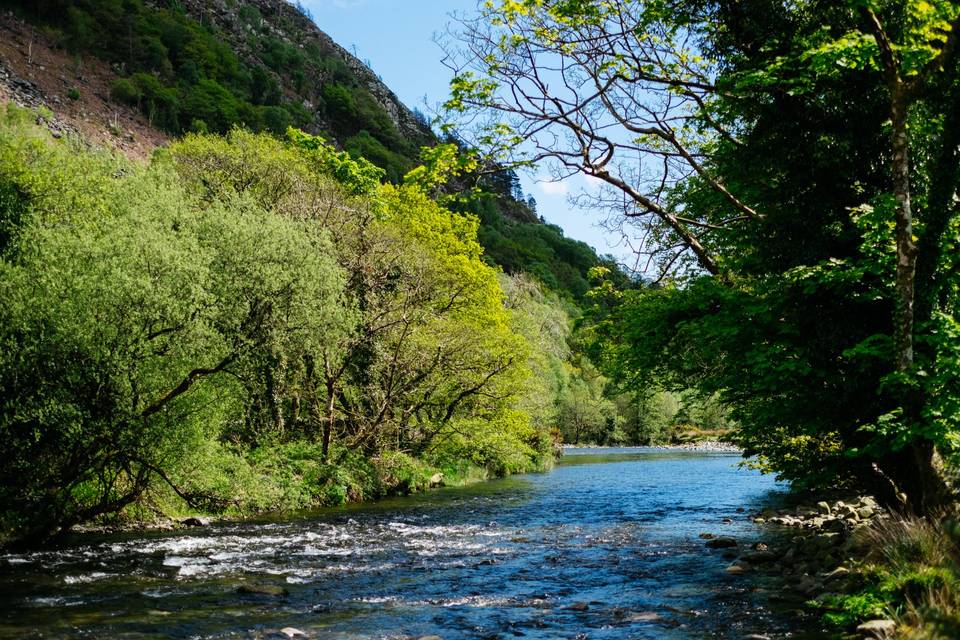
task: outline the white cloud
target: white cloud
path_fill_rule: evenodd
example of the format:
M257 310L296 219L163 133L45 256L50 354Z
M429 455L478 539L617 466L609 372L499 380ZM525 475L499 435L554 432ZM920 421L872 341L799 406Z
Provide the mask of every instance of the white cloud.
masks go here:
M596 189L603 185L604 183L601 179L588 175L583 175L583 178L586 183L588 187Z
M561 182L546 180L538 180L538 186L543 193L548 196L565 196L568 192L568 186L565 182L559 181Z

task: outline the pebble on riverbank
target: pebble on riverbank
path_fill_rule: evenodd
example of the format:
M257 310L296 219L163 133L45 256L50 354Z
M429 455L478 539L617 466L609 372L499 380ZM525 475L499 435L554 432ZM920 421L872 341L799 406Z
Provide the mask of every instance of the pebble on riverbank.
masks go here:
M640 446L618 446L562 444L563 449L596 449L600 450L613 449L632 449L655 450L663 450L667 451L671 450L724 453L742 453L742 449L733 444L717 441L699 441L679 444L671 444Z
M802 505L787 509L767 509L751 517L756 524L776 527L778 534L765 543L756 543L751 551L740 553L737 561L727 569L728 573L742 573L730 568L742 564L768 574L779 575L784 587L784 593L776 594L778 601L794 599L799 602L828 602L831 596L855 592L863 586L863 576L859 573L856 562L867 550L867 544L858 532L877 520L889 516L872 496L857 496L839 500L819 502L815 505ZM890 620L873 620L858 626L857 632L861 638L892 638L897 624Z

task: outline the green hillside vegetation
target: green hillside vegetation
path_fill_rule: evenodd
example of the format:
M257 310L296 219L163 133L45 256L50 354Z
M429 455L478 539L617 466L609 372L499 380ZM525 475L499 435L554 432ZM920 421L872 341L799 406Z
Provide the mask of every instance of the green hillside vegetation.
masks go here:
M147 168L81 148L29 125L33 114L9 106L0 129L0 189L4 228L0 280L5 303L0 320L0 380L5 391L0 412L3 529L42 535L97 516L147 508L169 512L184 508L238 514L330 504L425 488L437 471L454 480L477 469L495 476L549 465L553 455L552 396L561 390L529 384L532 371L558 367L571 329L561 302L529 280L505 302L504 287L513 281L482 262L475 218L445 211L414 186L380 185L381 169L355 161L305 133L285 141L238 130L226 137L192 135L164 150ZM531 329L545 313L557 329L548 335Z
M309 38L303 48L290 44L311 24L296 6L287 5L267 22L254 5L235 1L232 14L243 26L244 42L239 43L210 17L201 22L186 12L180 2L150 4L137 0L0 0L0 7L9 8L36 24L81 62L86 55L109 60L118 74L111 91L113 101L138 108L154 126L176 135L189 132L225 134L237 126L282 137L290 125L323 135L356 158L363 158L384 169L383 180L398 185L407 172L419 164L420 147L439 143L422 115L418 134L402 133L337 51L323 49ZM532 273L553 290L579 301L588 288L587 271L601 262L613 267L611 259L601 260L588 245L565 237L559 227L542 224L524 198L515 198L516 176L508 171L488 177L473 176L491 195L457 208L481 218L479 237L487 259L512 274ZM241 46L250 53L243 57L236 48ZM275 27L287 38L278 38Z

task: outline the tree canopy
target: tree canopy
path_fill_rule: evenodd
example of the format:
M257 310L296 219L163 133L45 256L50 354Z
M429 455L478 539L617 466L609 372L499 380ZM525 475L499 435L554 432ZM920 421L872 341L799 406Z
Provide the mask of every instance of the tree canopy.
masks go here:
M960 6L952 2L737 2L648 3L631 0L594 3L532 1L484 3L481 17L462 23L450 50L456 74L447 106L453 116L469 114L464 132L502 160L549 163L558 174L580 172L604 182L593 204L616 211L624 224L637 225L643 250L651 254L660 288L618 293L609 285L597 289L587 323L592 352L609 376L625 385L651 381L679 387L695 382L704 394L718 393L739 422L738 440L766 467L802 484L861 483L894 503L925 512L946 501L957 432L957 231L957 52Z

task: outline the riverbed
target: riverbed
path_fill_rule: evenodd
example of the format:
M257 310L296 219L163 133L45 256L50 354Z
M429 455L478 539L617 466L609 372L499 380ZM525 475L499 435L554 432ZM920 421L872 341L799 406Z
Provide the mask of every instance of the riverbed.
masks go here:
M746 542L760 534L742 510L759 508L784 490L769 477L738 467L739 456L726 453L606 449L568 451L555 470L368 504L321 511L283 520L219 524L185 532L77 538L56 549L0 556L0 638L284 638L295 629L310 638L357 639L422 637L501 639L741 638L749 634L794 638L789 617L770 610L761 577L729 574L720 552L706 549L700 533L731 536Z

